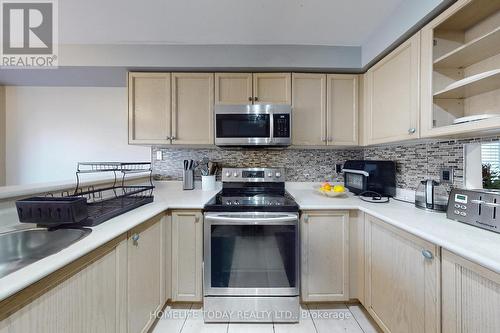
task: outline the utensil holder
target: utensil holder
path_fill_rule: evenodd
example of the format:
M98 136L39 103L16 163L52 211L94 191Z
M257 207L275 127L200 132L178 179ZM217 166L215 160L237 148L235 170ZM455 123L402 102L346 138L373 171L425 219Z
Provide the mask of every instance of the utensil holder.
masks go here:
M216 186L216 179L215 175L211 175L205 176L202 175L202 190L205 191L211 191L215 190Z
M194 188L194 170L183 170L183 190L193 190Z

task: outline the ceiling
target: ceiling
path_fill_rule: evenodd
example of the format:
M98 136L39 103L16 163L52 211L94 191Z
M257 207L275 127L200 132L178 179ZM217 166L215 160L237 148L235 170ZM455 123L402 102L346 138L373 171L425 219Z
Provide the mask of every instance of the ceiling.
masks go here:
M61 44L247 44L361 46L379 26L389 19L398 6L405 2L410 2L414 0L217 0L65 0L59 2L59 36Z

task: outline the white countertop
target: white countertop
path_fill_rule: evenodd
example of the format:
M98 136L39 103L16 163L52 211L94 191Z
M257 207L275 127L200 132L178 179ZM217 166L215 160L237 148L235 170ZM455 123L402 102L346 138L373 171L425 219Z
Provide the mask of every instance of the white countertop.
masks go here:
M387 204L376 204L363 202L358 198L351 195L343 198L331 198L322 196L312 190L312 183L287 183L287 189L297 202L302 210L341 209L352 210L360 210L383 220L393 225L464 257L500 274L500 235L458 222L447 220L445 213L432 213L415 208L413 204L392 200ZM216 194L218 190L205 192L198 189L183 192L181 182L156 182L155 201L96 226L90 235L65 249L57 253L25 267L0 279L0 300L4 299L84 255L143 222L148 219L168 209L201 209L208 200Z

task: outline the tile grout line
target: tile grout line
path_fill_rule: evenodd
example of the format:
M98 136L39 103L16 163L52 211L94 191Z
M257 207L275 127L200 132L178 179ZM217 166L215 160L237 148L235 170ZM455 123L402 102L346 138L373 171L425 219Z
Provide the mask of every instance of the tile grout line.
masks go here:
M190 313L193 306L193 303L190 303L190 307L185 318L184 319L183 323L179 332L180 333L182 333L182 331L186 323L188 317Z
M356 317L351 311L348 305L346 303L346 306L349 312L354 319L358 326L361 330L364 333L366 333L362 326L361 325L358 321Z
M303 304L306 306L308 314L312 322L316 333L319 333L319 331L314 320L313 316L312 316L310 311L309 304Z

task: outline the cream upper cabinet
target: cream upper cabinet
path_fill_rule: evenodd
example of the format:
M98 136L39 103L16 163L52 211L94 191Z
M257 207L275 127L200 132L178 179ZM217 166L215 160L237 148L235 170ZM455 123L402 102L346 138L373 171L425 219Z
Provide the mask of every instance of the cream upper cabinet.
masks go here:
M252 82L252 73L215 73L215 104L252 104L253 99Z
M439 248L435 245L394 227L370 215L365 215L365 306L371 315L385 332L431 333L438 333L440 329L440 259Z
M154 322L154 318L149 313L160 310L165 303L164 294L164 285L162 267L162 232L161 217L158 216L129 231L127 243L128 253L128 333L146 332Z
M461 333L472 332L495 333L500 332L500 318L499 314L500 304L500 274L494 272L443 249L442 258L442 333Z
M214 144L213 121L214 89L214 75L211 73L172 73L172 144Z
M306 302L339 301L349 300L349 211L307 211L302 214L300 223L301 243L301 299Z
M129 73L128 80L128 90L129 134L129 144L166 144L170 143L171 117L171 77L170 73Z
M291 73L253 73L253 86L254 104L291 104Z
M434 19L421 30L421 137L455 136L498 133L500 129L500 111L498 107L500 99L500 37L500 2L488 0L459 0Z
M199 211L172 211L172 300L186 302L202 302L202 271L203 249L203 214Z
M293 73L292 78L292 145L324 145L326 141L326 74L315 74Z
M358 145L358 140L358 75L330 74L327 77L327 136L326 138L328 145Z
M368 70L365 76L367 90L365 104L366 119L365 138L367 144L374 144L419 138L419 78L420 56L420 33L417 33Z

